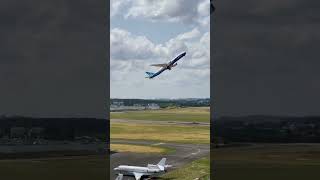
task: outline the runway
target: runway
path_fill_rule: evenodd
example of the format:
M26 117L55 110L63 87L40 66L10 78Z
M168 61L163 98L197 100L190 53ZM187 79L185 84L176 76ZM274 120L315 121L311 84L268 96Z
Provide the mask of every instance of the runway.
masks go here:
M171 154L166 155L152 154L148 154L126 153L115 153L111 155L110 164L111 162L110 171L111 175L109 180L114 180L117 176L113 170L116 166L121 165L126 165L145 166L148 164L157 164L163 157L167 157L167 164L173 165L173 167L169 169L169 171L178 168L187 163L205 156L209 155L210 151L210 144L205 145L189 144L167 143L152 142L140 141L116 140L110 142L113 143L135 144L140 145L156 145L160 147L166 147L171 148L176 150ZM134 177L124 177L123 180L134 180Z

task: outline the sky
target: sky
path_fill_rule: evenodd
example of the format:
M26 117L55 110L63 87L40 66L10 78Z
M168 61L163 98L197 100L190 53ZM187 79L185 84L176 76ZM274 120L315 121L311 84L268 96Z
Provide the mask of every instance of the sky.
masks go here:
M106 116L106 99L108 95L108 50L105 45L110 37L110 81L111 97L126 98L162 98L209 97L210 55L209 48L212 48L211 57L213 64L212 84L214 107L218 114L236 115L251 114L287 115L319 115L320 97L319 69L320 19L320 2L316 0L249 0L237 1L231 0L215 1L216 10L213 16L211 25L215 28L209 28L209 6L207 1L157 0L121 0L111 1L111 21L110 36L105 28L106 6L104 1L77 1L67 0L63 1L37 0L31 2L14 0L5 0L0 2L0 19L2 23L0 30L0 100L0 114L11 114L36 116ZM168 62L183 51L188 53L173 70L165 72L153 80L145 79L145 71L157 71L149 64Z
M216 10L213 23L215 27L212 31L212 41L213 77L212 81L214 88L213 87L214 108L218 116L221 115L246 115L250 114L279 115L290 115L297 116L320 115L320 85L319 81L320 73L319 69L320 65L319 57L320 31L320 2L316 0L244 0L240 1L228 0L215 1Z
M161 98L205 98L210 97L210 13L209 0L111 0L110 11L110 98L144 98L148 99ZM170 71L166 71L154 79L147 79L145 73L147 71L155 72L159 68L150 66L150 64L161 63L166 63L173 59L184 51L188 54L179 61L177 66Z

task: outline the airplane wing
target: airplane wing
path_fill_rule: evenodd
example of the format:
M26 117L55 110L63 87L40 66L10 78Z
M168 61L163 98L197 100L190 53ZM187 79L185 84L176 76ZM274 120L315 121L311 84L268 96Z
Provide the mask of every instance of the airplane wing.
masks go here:
M133 172L134 175L136 180L140 180L140 179L143 175L144 174L140 173Z
M166 65L168 64L151 64L150 66L164 67L168 66Z
M123 178L123 174L119 174L117 178L114 180L122 180Z
M173 67L175 66L174 64L180 59L187 54L186 53L185 51L184 53L183 53L178 56L173 60L171 61L167 64L153 64L150 66L158 66L162 67L158 72L154 73L150 72L146 72L146 74L149 76L145 77L151 79L157 76L167 69L169 69L169 67Z

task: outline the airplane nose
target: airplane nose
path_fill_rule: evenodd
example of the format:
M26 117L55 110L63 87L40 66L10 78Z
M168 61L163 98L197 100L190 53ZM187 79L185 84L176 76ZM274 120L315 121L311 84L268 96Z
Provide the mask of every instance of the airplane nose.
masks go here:
M119 168L114 168L115 171L119 170Z

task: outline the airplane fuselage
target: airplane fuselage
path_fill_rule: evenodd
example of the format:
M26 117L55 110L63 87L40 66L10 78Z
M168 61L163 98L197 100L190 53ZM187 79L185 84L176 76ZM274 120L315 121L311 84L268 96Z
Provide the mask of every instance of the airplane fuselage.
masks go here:
M177 65L177 63L170 65L170 63L169 63L166 68L166 69L170 70Z
M186 52L184 52L168 63L166 64L157 64L155 65L159 65L163 67L157 72L155 73L149 72L145 72L149 75L148 76L147 78L151 79L157 76L166 70L170 70L174 67L177 66L177 61L186 55Z
M149 164L145 167L137 166L121 165L113 169L120 175L123 176L123 175L128 176L134 176L136 180L140 180L142 178L146 176L149 177L153 175L159 174L166 171L167 168L171 167L171 165L165 164L166 160L166 158L162 158L159 163L155 165L153 164Z

